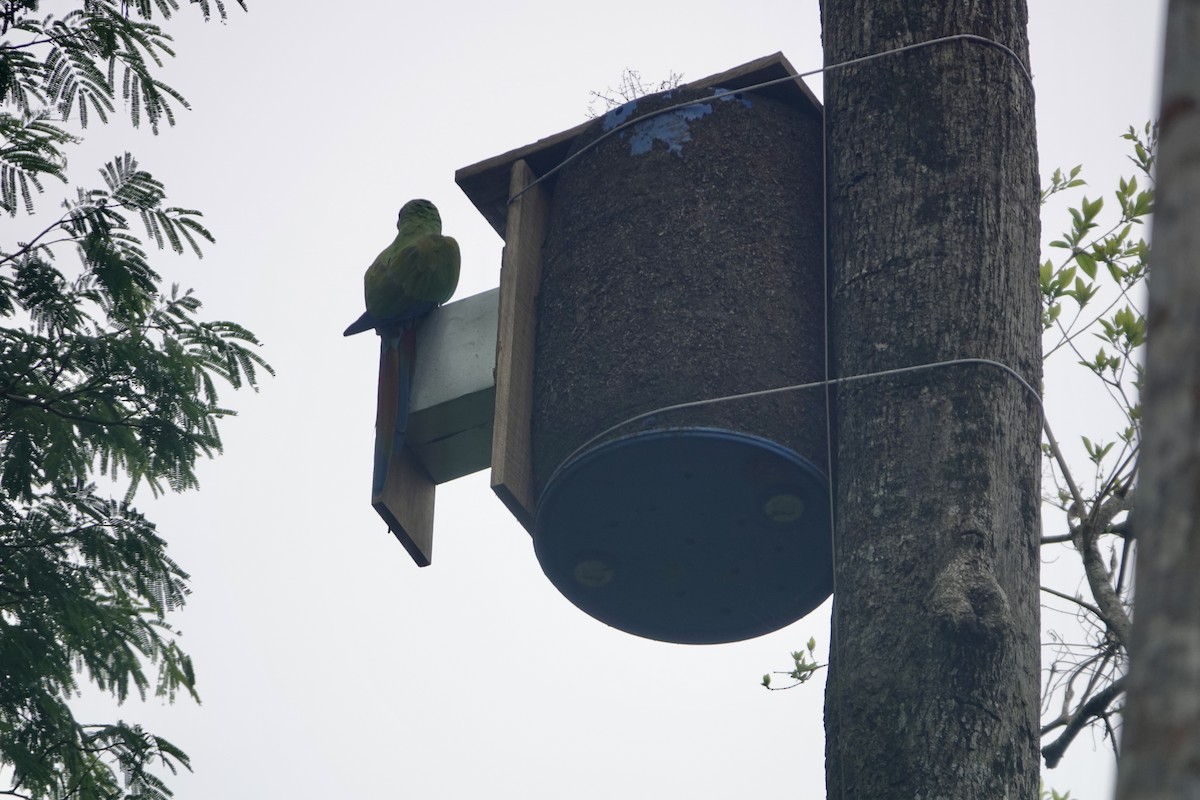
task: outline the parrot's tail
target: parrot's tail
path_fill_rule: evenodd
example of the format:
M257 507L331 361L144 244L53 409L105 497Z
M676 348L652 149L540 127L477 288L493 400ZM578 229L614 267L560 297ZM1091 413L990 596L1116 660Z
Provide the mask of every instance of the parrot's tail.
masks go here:
M399 332L380 335L381 344L372 497L378 497L386 486L389 467L394 457L400 454L405 440L413 370L415 363L415 328L410 326Z
M376 327L379 323L369 311L364 311L362 315L344 330L343 336L348 336L367 331Z
M349 336L369 330L376 329L382 336L389 335L393 329L398 330L410 327L436 307L438 303L426 301L414 303L401 313L385 318L377 318L369 311L364 311L360 317L348 326L343 332L343 336Z

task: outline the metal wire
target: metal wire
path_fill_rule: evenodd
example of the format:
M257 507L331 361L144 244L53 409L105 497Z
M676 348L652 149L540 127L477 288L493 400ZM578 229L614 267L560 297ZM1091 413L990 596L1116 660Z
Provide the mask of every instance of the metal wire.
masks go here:
M1016 380L1042 408L1040 393L1012 368L1000 362L982 358L960 358L884 370L858 375L833 378L754 391L708 398L665 406L637 414L607 428L590 438L570 453L561 463L569 462L601 440L630 425L665 414L686 409L751 399L794 391L799 391L859 382L876 378L896 376L944 367L970 365L990 366L1000 370ZM1049 439L1054 440L1043 410L1042 415L1043 427Z

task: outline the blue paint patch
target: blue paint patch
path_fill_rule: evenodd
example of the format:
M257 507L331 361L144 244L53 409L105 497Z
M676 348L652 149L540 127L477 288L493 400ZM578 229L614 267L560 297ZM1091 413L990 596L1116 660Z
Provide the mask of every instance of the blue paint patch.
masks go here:
M737 101L745 108L752 108L752 103L743 93L718 87L714 87L712 90L714 98L724 102Z
M713 112L713 105L705 103L698 103L650 118L633 126L630 142L631 155L643 155L651 151L655 141L662 141L671 153L682 155L683 144L692 140L688 124Z
M604 115L603 129L607 131L619 126L630 119L637 107L637 101L633 100L611 110Z
M712 113L713 109L712 104L694 104L677 110L675 113L687 121L693 121L699 119L708 114Z

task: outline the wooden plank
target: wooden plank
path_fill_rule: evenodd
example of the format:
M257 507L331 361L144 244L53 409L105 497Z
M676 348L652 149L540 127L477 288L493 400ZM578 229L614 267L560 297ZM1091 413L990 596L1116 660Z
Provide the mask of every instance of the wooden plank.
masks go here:
M428 566L431 562L435 492L435 485L422 468L409 448L405 446L392 454L383 491L371 499L373 506L419 567Z
M492 450L491 487L523 526L532 533L535 505L530 440L537 294L541 279L542 247L546 231L549 207L547 190L540 184L525 192L509 206L506 217L505 245L501 268L496 357L496 398ZM526 160L517 160L512 167L508 197L515 196L531 184L536 177Z
M418 566L428 566L431 561L435 485L418 463L408 447L391 448L385 463L382 443L391 443L398 424L405 425L406 419L397 419L401 395L406 393L400 386L408 383L407 371L401 367L400 349L412 346L414 340L393 336L380 336L380 363L378 377L376 431L376 459L374 468L372 505L404 546Z

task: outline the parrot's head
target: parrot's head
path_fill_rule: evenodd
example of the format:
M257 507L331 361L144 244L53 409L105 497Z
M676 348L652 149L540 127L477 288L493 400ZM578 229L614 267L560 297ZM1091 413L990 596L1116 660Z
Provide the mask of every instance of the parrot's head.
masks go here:
M408 230L440 233L442 225L440 215L436 207L431 201L424 199L415 199L407 202L400 210L397 223L397 229L401 231Z

